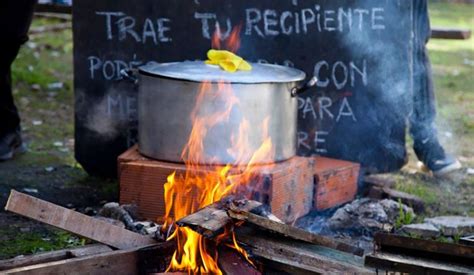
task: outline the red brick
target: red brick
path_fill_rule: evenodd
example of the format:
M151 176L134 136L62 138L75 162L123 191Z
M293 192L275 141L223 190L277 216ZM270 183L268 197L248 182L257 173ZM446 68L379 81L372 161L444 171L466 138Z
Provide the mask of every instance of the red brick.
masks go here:
M249 191L247 197L258 200L269 205L273 213L282 220L289 223L307 214L311 209L313 198L313 162L311 158L295 157L289 160L271 165L263 165L255 167L255 171L249 184L251 188L244 188ZM143 218L154 220L160 220L165 216L164 194L163 187L169 175L175 171L179 174L186 172L186 167L182 164L169 163L148 159L139 154L137 148L133 147L118 158L120 189L120 204L126 204L133 203L137 205L139 215ZM239 168L232 168L231 173L237 173ZM206 172L206 167L197 172Z
M345 161L321 157L315 157L314 175L314 192L313 209L320 211L335 207L351 201L354 199L357 193L360 165L356 163Z

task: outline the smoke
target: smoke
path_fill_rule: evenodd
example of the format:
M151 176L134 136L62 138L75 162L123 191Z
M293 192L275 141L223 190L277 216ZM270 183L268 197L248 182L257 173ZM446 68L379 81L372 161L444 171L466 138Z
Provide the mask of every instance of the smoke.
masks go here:
M133 133L136 132L137 124L137 99L135 94L131 93L129 89L124 89L112 87L101 97L90 97L86 101L84 95L84 91L80 90L76 90L76 114L81 114L85 117L76 117L80 125L95 134L99 138L108 141L115 139L120 136L126 136L127 140L131 140L135 139Z
M350 52L349 56L367 59L369 84L363 92L368 102L366 106L357 106L364 109L364 120L377 126L379 130L376 134L378 139L382 141L383 153L398 159L404 159L405 153L404 142L400 142L400 134L396 128L407 123L413 111L413 90L412 75L419 73L413 71L412 58L412 14L410 10L412 1L379 1L374 3L358 0L352 6L353 10L362 7L372 6L379 8L384 7L384 13L380 12L376 15L380 17L378 29L366 27L363 31L349 31L344 33L340 41L344 49ZM371 159L370 155L381 154L367 150L358 158L365 159Z
M85 126L88 130L92 131L104 139L109 140L115 137L119 134L119 122L117 121L107 113L107 98L103 98L100 102L94 104L87 116Z

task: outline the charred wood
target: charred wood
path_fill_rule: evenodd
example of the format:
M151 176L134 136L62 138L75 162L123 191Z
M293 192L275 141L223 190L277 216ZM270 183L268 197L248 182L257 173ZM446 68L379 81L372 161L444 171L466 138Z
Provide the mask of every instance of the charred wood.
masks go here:
M305 242L282 238L278 235L258 234L255 231L240 227L236 230L237 240L241 243L245 244L245 248L251 255L287 266L313 273L373 273L371 269L364 268L362 258L351 254L342 252L322 246L311 244Z
M183 218L176 222L177 226L183 226L188 227L207 238L213 238L223 233L226 226L232 224L232 219L228 216L227 212L229 201L225 199L203 208L200 210L190 215ZM247 200L240 200L240 208L249 211L256 210L264 206L259 202ZM257 210L261 212L264 210Z
M375 237L376 248L375 252L365 257L365 265L371 267L392 272L401 272L431 274L445 274L474 273L474 247L456 244L437 242L439 241L425 240L390 234L377 234Z
M257 227L258 229L277 233L291 239L303 241L310 243L327 247L341 251L354 254L360 256L365 252L361 249L342 242L337 241L331 238L311 233L302 229L268 219L240 209L232 205L228 212L229 216L235 219L247 222Z

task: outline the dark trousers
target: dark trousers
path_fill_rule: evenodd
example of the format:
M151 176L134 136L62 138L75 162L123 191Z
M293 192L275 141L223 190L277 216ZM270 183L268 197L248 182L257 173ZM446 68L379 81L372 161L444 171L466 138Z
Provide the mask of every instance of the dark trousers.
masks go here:
M14 103L12 94L11 71L11 66L17 55L21 45L28 40L27 33L32 20L33 13L36 0L0 0L0 36L2 39L0 49L0 138L7 133L19 128L20 122L18 111Z
M420 148L430 140L437 140L437 133L435 125L436 107L432 75L431 66L426 45L428 42L431 34L429 17L427 4L427 0L414 0L413 19L414 42L413 47L413 69L414 73L413 82L413 111L410 117L410 132L414 141L415 152L418 152Z

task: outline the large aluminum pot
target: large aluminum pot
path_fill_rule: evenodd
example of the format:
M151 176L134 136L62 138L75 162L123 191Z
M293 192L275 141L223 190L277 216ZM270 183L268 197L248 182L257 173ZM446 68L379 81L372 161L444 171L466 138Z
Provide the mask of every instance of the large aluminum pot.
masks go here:
M226 72L215 66L208 65L201 61L187 61L172 63L151 64L139 68L138 120L139 124L139 150L143 155L160 160L174 162L183 162L182 153L188 141L193 125L191 114L195 107L202 82L208 82L212 90L218 91L218 83L229 83L235 96L239 102L232 110L228 121L209 130L203 142L204 152L197 161L202 164L233 164L237 161L228 150L231 146L231 141L237 132L243 119L247 119L250 125L248 136L248 144L252 152L256 150L262 145L262 122L269 117L268 132L274 148L274 155L259 159L259 164L283 161L296 155L297 100L295 96L300 90L307 89L297 85L305 78L305 73L299 70L281 66L262 64L252 64L253 68L251 71ZM199 107L198 113L210 114L222 111L222 105L228 94L222 93L205 100ZM250 156L243 162L250 161Z

